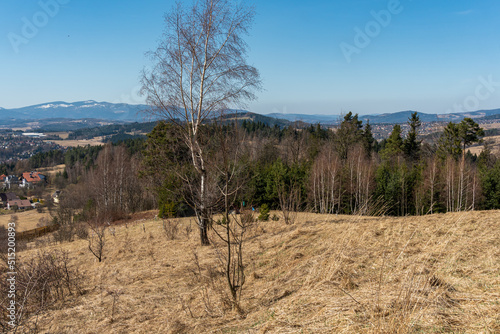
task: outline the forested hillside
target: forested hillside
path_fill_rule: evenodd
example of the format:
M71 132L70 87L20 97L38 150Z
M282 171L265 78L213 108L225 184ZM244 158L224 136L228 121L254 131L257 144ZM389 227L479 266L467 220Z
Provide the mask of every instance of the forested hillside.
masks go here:
M362 124L357 115L348 113L336 132L314 126L301 130L289 128L270 127L262 123L244 122L240 130L241 142L236 149L241 153L234 163L239 165L241 175L245 175L241 190L233 205L238 206L244 203L257 207L265 204L274 209L292 209L322 213L412 215L440 212L499 208L500 162L487 148L478 157L466 152L469 146L480 141L484 133L473 120L466 119L460 123L449 123L436 144L422 144L418 135L420 121L417 112L409 118L410 132L402 138L400 125L395 125L389 138L379 144L372 137L370 124ZM189 169L186 156L187 148L179 141L172 139L175 135L172 128L162 123L150 134L145 152L147 171L157 176L162 175L162 203L170 207L180 206L188 196L178 184L183 184L178 170ZM217 131L207 127L207 150L217 151L220 147L211 131Z

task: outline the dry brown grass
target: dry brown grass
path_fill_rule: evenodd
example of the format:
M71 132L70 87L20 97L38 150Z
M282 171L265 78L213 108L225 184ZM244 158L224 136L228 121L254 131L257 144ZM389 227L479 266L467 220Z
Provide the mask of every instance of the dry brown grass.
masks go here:
M227 302L226 287L217 270L218 265L214 247L199 247L197 230L185 231L190 219L179 219L178 236L173 241L166 237L161 220L149 220L116 227L115 235L108 234L104 262L99 264L88 251L84 240L46 248L61 248L69 251L72 265L77 266L86 278L84 295L42 315L39 321L43 333L444 333L500 333L500 211L444 214L421 217L383 218L306 214L300 214L295 225L286 225L282 222L259 222L250 232L245 255L247 281L243 289L241 308L244 315L233 312ZM27 250L21 256L29 256L37 250Z
M28 230L35 229L41 218L43 218L49 222L52 218L45 208L42 213L38 213L37 210L30 210L22 212L15 213L11 213L0 215L0 226L6 226L11 219L13 215L17 216L18 218L16 225L16 231L20 232Z
M500 127L500 122L495 122L493 123L480 123L480 125L482 128L486 130L491 129L499 129Z
M48 140L65 148L70 147L85 146L89 145L94 146L103 145L102 138L103 137L97 137L92 139L72 140Z
M489 146L490 150L494 153L496 153L500 152L500 136L490 136L483 139L488 142L489 142ZM468 150L473 154L477 154L478 155L483 151L484 147L484 145L476 145L478 146L474 146L467 149Z
M70 132L69 131L66 131L62 132L46 132L45 134L49 136L59 136L61 139L66 140L69 136Z
M45 175L49 176L53 176L57 174L58 173L63 173L65 168L65 164L61 164L52 167L38 168L37 171Z

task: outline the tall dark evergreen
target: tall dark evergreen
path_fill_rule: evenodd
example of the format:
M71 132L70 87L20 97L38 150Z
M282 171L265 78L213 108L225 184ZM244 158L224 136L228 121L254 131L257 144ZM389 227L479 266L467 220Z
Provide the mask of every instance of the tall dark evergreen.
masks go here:
M374 149L375 142L369 121L367 121L364 128L362 136L363 138L363 145L365 150L368 155L372 155L371 154Z
M438 146L438 152L440 157L444 160L448 156L452 156L455 160L459 158L462 151L460 136L459 132L460 132L458 124L451 122L450 121L445 128L439 139Z
M360 142L363 136L362 125L362 121L358 119L358 114L352 115L354 113L350 112L345 115L343 120L338 129L335 136L335 143L336 149L341 159L345 160L347 157L349 149L353 147L353 145Z
M401 126L398 124L394 125L393 130L390 135L386 142L385 146L381 154L384 159L389 160L400 157L403 152L403 140L401 134Z
M411 116L408 121L409 131L404 141L403 147L406 157L410 159L411 161L415 161L419 159L421 141L417 140L418 134L418 130L421 125L421 122L417 113L418 112L413 112Z
M464 155L465 153L466 147L470 145L481 141L481 139L484 135L484 131L473 119L469 118L464 118L458 125L458 136L460 140L462 147L462 151Z

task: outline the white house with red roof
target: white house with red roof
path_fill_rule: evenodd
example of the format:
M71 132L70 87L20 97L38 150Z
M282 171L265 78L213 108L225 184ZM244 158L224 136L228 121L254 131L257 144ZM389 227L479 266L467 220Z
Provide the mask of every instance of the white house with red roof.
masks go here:
M23 173L21 180L22 180L20 185L18 186L23 187L33 187L34 185L41 184L45 182L46 178L44 175L34 171L30 172L27 172Z

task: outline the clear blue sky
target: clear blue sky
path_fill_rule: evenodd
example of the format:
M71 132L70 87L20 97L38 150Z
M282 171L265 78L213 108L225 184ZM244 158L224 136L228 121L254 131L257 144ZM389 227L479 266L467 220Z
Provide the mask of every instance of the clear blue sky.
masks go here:
M430 113L444 113L458 108L463 110L500 108L500 0L470 0L438 1L424 0L360 0L336 1L256 0L257 14L253 30L247 40L250 46L249 61L260 70L265 90L259 94L259 100L248 106L249 110L261 113L277 112L319 114L336 114L349 111L365 114L414 110ZM131 1L63 0L41 0L41 3L58 3L60 8L43 8L38 1L0 0L0 107L11 108L53 101L72 101L90 100L117 102L142 103L137 94L140 71L149 62L143 53L155 48L163 28L163 14L173 6L174 0ZM36 31L25 28L33 23ZM377 21L372 13L381 13Z

